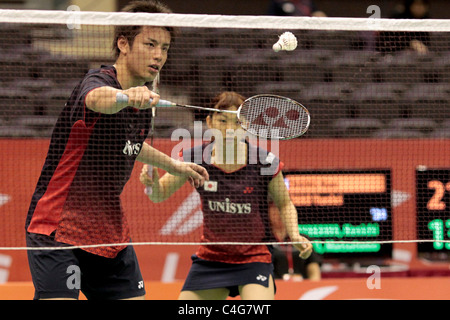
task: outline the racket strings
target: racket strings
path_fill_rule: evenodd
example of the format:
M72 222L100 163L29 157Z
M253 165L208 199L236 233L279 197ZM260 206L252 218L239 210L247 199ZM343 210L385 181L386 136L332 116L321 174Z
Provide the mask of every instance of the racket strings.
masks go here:
M308 129L309 123L309 115L307 110L298 103L290 99L278 96L264 95L256 96L245 101L241 108L240 115L241 124L247 131L260 137L286 139L302 135Z

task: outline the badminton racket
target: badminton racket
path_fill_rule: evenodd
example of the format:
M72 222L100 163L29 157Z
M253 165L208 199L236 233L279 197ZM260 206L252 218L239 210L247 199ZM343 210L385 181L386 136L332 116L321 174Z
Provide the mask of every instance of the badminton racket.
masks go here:
M300 136L307 132L310 124L310 114L306 107L294 100L286 97L269 94L259 94L251 97L245 100L241 106L236 111L211 108L179 104L165 100L159 100L157 107L178 107L198 109L209 111L236 114L240 124L243 129L252 134L263 138L285 140L295 138ZM128 102L128 96L119 92L116 97L117 103L124 103Z
M152 108L151 131L150 137L151 143L152 148L153 146L154 136L155 122L156 112L156 108L154 105ZM147 174L151 180L153 177L153 166L149 164L148 165L148 169ZM150 195L152 194L152 186L146 186L144 190L145 194Z
M155 132L155 124L156 110L156 106L152 106L151 128L150 138L151 142L151 147L153 147L154 138ZM159 73L156 78L154 80L152 84L152 90L155 92L159 93L159 88L158 88L160 76L159 77ZM152 165L148 165L148 169L147 174L151 180L153 177L153 167ZM144 190L145 194L150 195L151 195L153 190L151 186L146 186Z

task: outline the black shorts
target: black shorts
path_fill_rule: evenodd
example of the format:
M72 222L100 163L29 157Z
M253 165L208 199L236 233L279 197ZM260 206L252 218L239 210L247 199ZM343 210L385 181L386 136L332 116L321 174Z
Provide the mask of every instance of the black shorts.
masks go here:
M229 297L235 297L239 295L239 286L250 284L258 284L268 288L271 275L274 280L274 271L272 263L262 263L258 262L241 264L234 264L210 261L204 260L194 255L191 257L192 265L184 284L182 291L191 291L212 289L221 288L225 288L229 289Z
M71 298L78 299L80 290L89 299L123 299L141 296L145 295L145 289L134 248L130 245L124 249L114 258L108 258L89 253L81 249L45 250L28 250L28 260L35 291L34 299L63 298ZM31 233L27 232L26 240L28 247L45 247L66 246L63 244L55 241L54 237Z

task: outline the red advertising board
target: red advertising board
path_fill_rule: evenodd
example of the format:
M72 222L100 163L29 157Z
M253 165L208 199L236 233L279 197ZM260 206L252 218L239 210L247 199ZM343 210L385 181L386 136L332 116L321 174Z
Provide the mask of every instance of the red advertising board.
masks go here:
M285 164L284 170L348 170L371 169L390 169L392 176L392 190L396 195L392 210L393 240L416 240L416 190L415 175L417 167L443 168L450 167L450 140L359 140L345 139L339 140L297 139L290 141L281 141L279 147L279 156ZM3 153L0 159L1 164L0 179L0 248L0 282L11 281L31 281L25 250L2 250L6 247L24 247L24 223L32 193L44 161L49 141L36 139L0 139L0 146ZM178 235L189 233L198 234L202 231L200 226L187 230L182 230L183 224L175 224L175 229L161 231L187 197L192 196L192 189L187 184L180 190L176 197L163 203L155 204L151 203L142 192L135 192L143 189L138 179L142 165L137 163L131 179L123 192L122 198L125 211L133 233L133 241L138 243L136 248L145 280L170 282L184 279L190 265L190 256L197 250L195 245L140 245L140 242L151 241L151 233L159 234L158 239L176 243ZM449 270L449 264L425 262L418 258L415 243L394 243L394 250L403 253L401 261L409 270ZM155 147L169 155L178 142L167 140L155 140ZM153 215L159 215L157 219L145 227L145 237L140 229ZM194 214L200 208L191 202L190 212Z

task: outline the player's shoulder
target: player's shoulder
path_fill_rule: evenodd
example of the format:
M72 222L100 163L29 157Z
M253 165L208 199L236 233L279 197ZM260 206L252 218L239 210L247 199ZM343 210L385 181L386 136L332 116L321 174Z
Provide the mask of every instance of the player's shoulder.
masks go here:
M90 69L87 73L84 80L88 80L94 78L101 78L107 81L115 81L117 78L117 74L116 70L113 66L103 65L101 67L97 68Z
M248 143L248 147L249 161L251 161L256 162L253 160L257 159L257 163L263 166L266 166L271 165L276 162L279 162L280 160L274 153L263 148L257 145L254 145L250 143Z
M120 88L120 84L117 78L117 74L115 68L112 66L101 66L100 68L90 69L85 76L80 82L79 85L81 92L89 91L95 88L105 86L109 86L117 88Z
M255 145L249 144L248 151L248 162L252 167L254 172L258 172L258 175L267 177L272 178L278 174L281 170L284 165L277 155L274 153L265 149L265 148Z
M97 69L99 73L115 78L117 78L117 72L114 66L108 65L102 65L101 67Z

